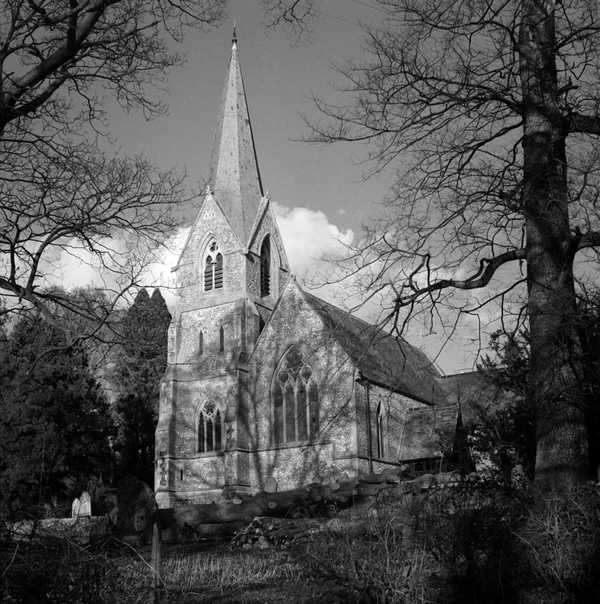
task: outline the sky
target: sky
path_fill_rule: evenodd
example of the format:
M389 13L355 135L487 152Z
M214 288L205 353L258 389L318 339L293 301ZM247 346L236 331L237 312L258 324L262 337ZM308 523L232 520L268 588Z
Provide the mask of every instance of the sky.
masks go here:
M233 21L237 26L239 56L249 107L263 184L273 202L292 269L302 281L311 279L310 270L322 255L342 253L342 244L356 243L362 225L381 213L381 204L393 180L393 170L365 180L367 148L357 144L313 145L300 140L310 134L301 117L319 118L312 95L321 96L329 100L336 98L335 85L344 81L331 67L363 56L363 35L359 22L376 22L379 14L361 0L327 0L322 3L323 10L308 39L299 41L290 32L265 30L263 11L256 0L231 0L228 20L210 32L191 32L177 49L186 56L186 65L170 72L165 100L170 107L167 115L147 121L140 113L127 113L108 102L108 120L118 151L128 154L143 153L162 169L175 168L186 171L191 185L196 191L207 176L220 99L230 55ZM439 354L444 334L427 335L425 327L416 325L409 333L408 339L434 357L443 371L450 372L473 368L477 344L470 326ZM200 198L183 209L183 227L172 236L170 248L162 255L162 266L154 267L161 278L168 279L169 268L174 265L186 232L186 222L191 221L200 204ZM65 285L84 285L94 271L75 267L76 260L68 259L69 265L63 272L72 278ZM340 303L331 289L322 295ZM74 283L72 276L78 274L80 283Z
M256 0L233 0L230 4L229 19L219 28L209 32L194 32L188 35L180 48L187 58L185 67L171 72L168 80L169 90L165 98L169 106L169 115L148 122L139 114L128 115L115 108L109 119L119 144L126 153L144 152L163 168L185 168L191 182L200 183L206 178L220 99L230 55L233 20L237 23L239 55L249 106L263 183L272 200L288 207L304 207L324 212L341 229L356 229L373 211L373 205L385 195L390 180L384 178L364 182L362 177L367 167L358 163L365 157L364 149L353 145L318 146L298 141L309 133L300 116L318 117L311 94L328 96L333 90L330 84L341 79L331 70L332 64L361 56L361 31L357 22L375 16L373 10L354 0L329 0L309 39L298 42L292 34L281 31L266 31L262 11Z

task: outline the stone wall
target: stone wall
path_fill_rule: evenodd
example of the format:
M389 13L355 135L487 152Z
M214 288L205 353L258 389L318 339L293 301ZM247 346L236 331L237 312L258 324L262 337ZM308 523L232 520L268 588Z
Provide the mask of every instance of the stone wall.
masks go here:
M370 458L374 468L383 468L400 463L404 459L412 459L437 455L437 445L434 427L434 408L411 398L367 382L362 381L356 388L356 407L358 454L361 460L359 466L363 470L368 471ZM380 404L383 412L381 429L382 451L383 455L379 455L377 443L377 411ZM369 403L370 415L367 414L367 387L369 394ZM370 441L371 451L369 455L369 429L371 436Z
M176 315L187 310L195 309L232 301L244 297L246 277L245 273L246 263L241 244L212 196L207 195L191 230L177 267L176 276L178 299ZM205 292L203 280L204 262L208 244L212 238L216 240L223 255L223 289Z
M306 302L295 284L291 282L282 297L276 310L260 337L255 350L249 359L248 368L250 379L242 398L244 407L238 430L249 450L250 480L254 491L267 481L278 483L278 488L293 488L310 482L328 479L335 474L341 475L347 472L354 472L356 449L354 390L354 367L340 345L324 329L321 319ZM281 360L293 345L298 348L306 364L310 366L319 389L319 437L311 442L276 444L273 439L273 424L271 395L273 379Z

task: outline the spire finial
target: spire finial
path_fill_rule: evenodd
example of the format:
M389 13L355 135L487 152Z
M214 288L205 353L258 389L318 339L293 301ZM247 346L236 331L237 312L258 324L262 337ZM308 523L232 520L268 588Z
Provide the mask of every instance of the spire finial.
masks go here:
M237 26L236 21L234 21L233 26L232 40L232 44L237 44L238 40L237 33Z

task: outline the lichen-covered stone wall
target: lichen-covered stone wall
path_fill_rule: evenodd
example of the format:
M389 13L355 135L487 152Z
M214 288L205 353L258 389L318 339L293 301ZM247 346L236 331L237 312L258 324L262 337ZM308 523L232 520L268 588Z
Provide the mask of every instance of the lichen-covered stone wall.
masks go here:
M245 296L245 275L246 261L243 252L243 245L236 236L212 195L207 195L192 228L176 269L176 280L178 300L175 314L203 307L214 306L220 303L233 301ZM203 273L207 247L214 237L223 255L223 288L204 291Z
M254 490L267 480L276 482L279 488L293 488L309 482L328 479L336 473L340 475L353 471L356 448L354 389L354 367L340 345L324 328L320 318L304 299L302 294L294 283L290 283L259 339L257 346L248 363L249 380L242 398L244 407L238 429L250 451L250 481ZM283 357L293 345L299 350L306 364L310 366L319 391L319 437L307 442L278 444L274 442L271 392L274 375Z

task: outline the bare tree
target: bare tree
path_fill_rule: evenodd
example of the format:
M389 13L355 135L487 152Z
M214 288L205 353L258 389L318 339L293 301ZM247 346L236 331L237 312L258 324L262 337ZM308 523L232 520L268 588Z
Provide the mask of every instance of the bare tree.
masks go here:
M0 59L2 88L0 92L0 134L8 138L7 128L10 123L18 131L20 118L34 116L46 125L68 125L70 102L67 95L77 95L84 101L90 118L96 118L101 107L98 86L104 94L107 90L125 107L140 107L151 113L161 110L162 104L150 96L148 87L162 83L167 69L181 62L181 56L168 50L168 34L178 40L186 27L215 24L222 17L224 1L218 0L6 0L0 9Z
M410 317L426 308L432 313L460 290L481 290L488 297L470 306L472 310L523 287L531 340L530 394L535 404L537 419L536 481L555 487L583 478L588 470L578 362L580 344L574 325L576 314L574 267L578 251L600 245L597 213L600 119L600 15L596 0L375 0L386 20L380 28L367 28L368 59L341 69L353 101L343 106L316 100L325 117L313 126L313 141L369 141L374 172L394 165L399 173L388 207L394 223L371 227L367 244L355 256L357 271L370 270L371 286L389 295L393 304L387 319L400 331Z
M280 28L288 30L300 37L309 32L311 27L320 15L319 4L318 0L260 0L265 13L266 25L269 28Z
M104 100L113 99L126 109L140 109L149 117L165 110L161 97L167 71L182 62L182 57L170 49L171 40L179 41L187 28L204 28L221 21L224 0L6 0L0 7L0 290L6 297L28 302L51 314L55 304L89 317L104 320L111 310L79 306L75 298L62 295L59 289L44 289L52 260L58 253L85 254L113 274L110 281L115 293L112 303L139 279L150 247L157 247L175 223L170 213L173 202L184 200L182 178L173 172L160 173L143 158L106 158L97 143L106 125ZM15 306L10 302L4 307L9 310Z
M60 290L48 287L60 276L62 262L71 256L91 262L96 270L108 278L104 288L112 291L117 298L137 283L144 269L152 259L152 250L158 248L175 223L171 210L177 200L185 199L180 178L173 173L158 173L142 158L125 159L117 158L107 159L92 148L71 145L69 156L28 153L24 162L21 157L9 157L0 167L0 213L2 217L2 230L0 234L0 252L1 258L0 287L7 297L28 302L50 315L55 304L92 319L106 319L116 299L107 297L108 307L84 305L85 299L66 295Z

